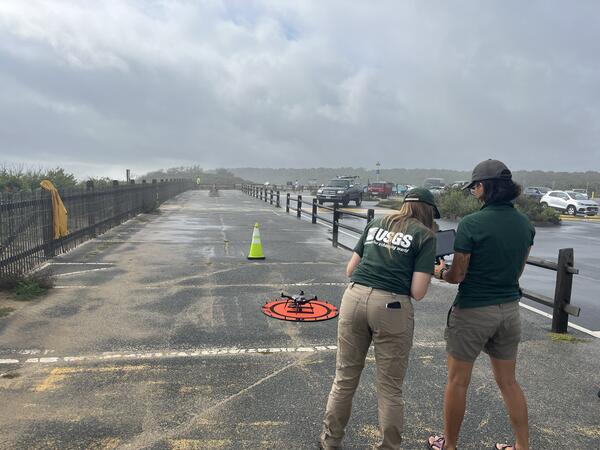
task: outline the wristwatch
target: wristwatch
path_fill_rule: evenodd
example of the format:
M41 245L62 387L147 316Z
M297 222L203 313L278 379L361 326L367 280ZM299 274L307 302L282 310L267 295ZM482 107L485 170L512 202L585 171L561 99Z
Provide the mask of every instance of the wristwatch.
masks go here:
M439 278L440 280L444 280L443 276L444 274L448 269L444 267L444 268L441 269L439 274Z

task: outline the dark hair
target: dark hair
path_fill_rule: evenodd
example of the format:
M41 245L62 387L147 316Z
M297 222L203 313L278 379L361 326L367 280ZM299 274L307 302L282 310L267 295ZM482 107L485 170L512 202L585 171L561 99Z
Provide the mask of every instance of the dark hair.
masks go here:
M511 201L517 198L521 193L522 187L511 180L493 179L481 181L484 189L483 199L484 203L488 204L498 202L502 202Z

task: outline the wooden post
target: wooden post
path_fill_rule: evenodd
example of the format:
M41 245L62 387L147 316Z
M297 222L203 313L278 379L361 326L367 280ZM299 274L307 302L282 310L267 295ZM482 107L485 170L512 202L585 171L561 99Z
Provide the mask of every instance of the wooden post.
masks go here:
M574 261L573 248L559 249L557 274L554 298L554 303L552 323L552 332L557 333L567 333L568 313L564 310L564 306L570 304L572 287L573 274L568 271L568 267L573 267Z
M286 195L286 213L289 213L290 209L290 195L289 191Z
M371 222L374 218L374 209L368 209L367 214L367 223Z
M335 248L336 247L338 246L339 224L339 216L338 203L334 201L333 219L332 240L332 244Z
M279 189L276 193L276 207L279 208L281 207L280 200L280 192Z
M311 214L312 223L315 224L317 223L317 199L315 196L312 201L312 216Z
M302 195L298 195L297 200L297 217L300 218L301 218L302 208Z

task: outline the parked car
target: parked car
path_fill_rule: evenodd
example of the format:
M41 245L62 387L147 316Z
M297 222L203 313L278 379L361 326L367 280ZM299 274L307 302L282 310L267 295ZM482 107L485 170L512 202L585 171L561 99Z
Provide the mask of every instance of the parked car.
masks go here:
M536 186L535 188L539 190L543 195L546 194L552 190L551 188L543 186Z
M406 192L411 188L410 185L402 184L396 184L392 189L393 194L400 195L402 195Z
M338 177L327 182L326 185L317 190L317 197L318 203L322 205L325 202L336 202L340 203L344 206L348 205L350 201L355 201L357 207L361 204L363 196L363 187L358 180L359 176L338 176Z
M586 199L589 199L589 197L587 189L571 189L572 192L580 193L586 197Z
M393 193L394 183L382 181L383 182L376 182L369 184L367 192L374 197L378 197L384 199L391 195Z
M523 195L538 200L540 200L544 194L536 187L526 187L523 191Z
M450 184L450 188L461 188L467 184L471 182L469 181L464 180L462 181L457 181L453 182Z
M550 191L540 199L541 204L547 206L557 209L570 215L582 214L589 215L596 215L598 212L598 204L589 200L583 195L579 193L571 191Z
M441 178L426 178L423 183L423 187L429 190L435 195L439 194L444 190L445 186L445 180Z

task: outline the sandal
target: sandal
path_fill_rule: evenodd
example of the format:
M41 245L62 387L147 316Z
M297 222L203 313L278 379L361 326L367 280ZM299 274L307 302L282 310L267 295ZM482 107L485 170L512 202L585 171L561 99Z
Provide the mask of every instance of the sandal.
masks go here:
M445 442L445 438L442 436L435 435L431 435L428 439L427 444L428 442L428 448L431 450L444 450Z
M516 446L515 445L503 444L498 443L494 445L493 449L496 450L516 450Z

